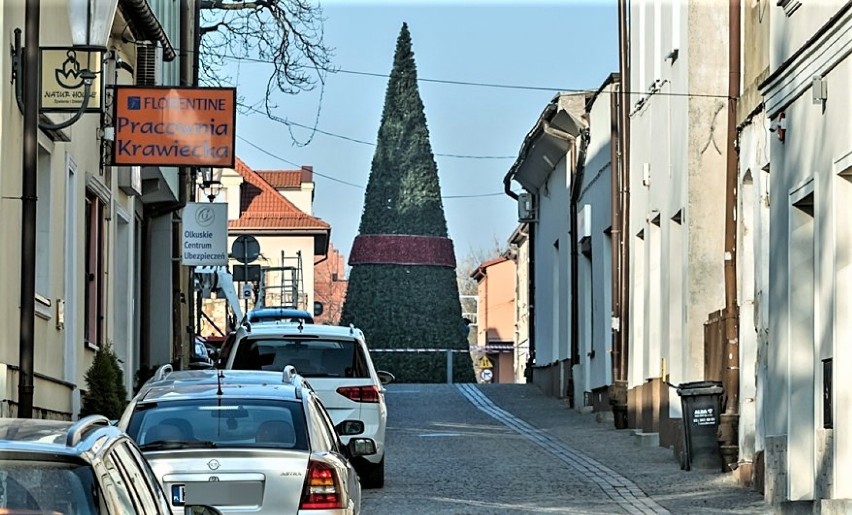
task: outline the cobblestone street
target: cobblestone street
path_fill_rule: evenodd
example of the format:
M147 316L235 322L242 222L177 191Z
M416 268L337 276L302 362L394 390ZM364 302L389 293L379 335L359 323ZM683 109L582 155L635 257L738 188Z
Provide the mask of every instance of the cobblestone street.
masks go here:
M364 490L363 511L370 514L429 513L456 514L515 513L615 513L648 514L738 513L743 514L773 513L757 492L738 486L729 475L703 470L682 471L671 450L638 446L631 430L616 431L610 423L597 423L593 414L581 414L566 407L561 400L546 397L533 385L425 385L393 384L388 389L389 422L386 487L382 490Z

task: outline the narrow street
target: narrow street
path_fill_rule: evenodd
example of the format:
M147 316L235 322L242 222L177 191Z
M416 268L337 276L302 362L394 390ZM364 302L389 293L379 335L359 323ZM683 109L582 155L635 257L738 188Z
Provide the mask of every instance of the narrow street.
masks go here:
M388 432L387 477L384 490L364 490L363 512L373 514L427 513L448 514L541 513L628 513L632 514L683 513L773 513L757 492L737 486L730 477L713 471L682 471L670 450L638 446L631 430L616 431L610 423L597 423L595 417L568 409L560 400L543 396L535 386L518 384L499 385L391 384L388 389Z

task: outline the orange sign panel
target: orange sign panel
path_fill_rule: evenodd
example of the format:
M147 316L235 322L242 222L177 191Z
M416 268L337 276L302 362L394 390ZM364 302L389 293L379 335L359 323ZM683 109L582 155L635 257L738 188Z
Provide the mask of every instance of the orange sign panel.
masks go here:
M112 165L131 166L177 166L234 167L235 161L236 88L125 87L115 87L114 105L115 109L114 117L115 135L112 160Z

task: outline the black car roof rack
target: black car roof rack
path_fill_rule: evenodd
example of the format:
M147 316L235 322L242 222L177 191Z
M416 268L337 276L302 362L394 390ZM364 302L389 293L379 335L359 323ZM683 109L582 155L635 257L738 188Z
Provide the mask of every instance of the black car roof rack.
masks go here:
M81 419L70 427L69 427L66 439L66 447L76 447L83 438L83 434L88 430L101 426L106 427L110 426L110 422L108 418L102 415L91 415Z

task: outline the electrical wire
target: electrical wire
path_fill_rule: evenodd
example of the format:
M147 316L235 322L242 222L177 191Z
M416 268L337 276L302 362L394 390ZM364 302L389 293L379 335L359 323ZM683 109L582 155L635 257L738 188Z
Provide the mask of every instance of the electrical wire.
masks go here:
M241 136L237 136L238 139L257 150L266 155L302 170L302 165L301 165L277 155L263 148ZM499 196L505 195L505 192L497 192L493 193L478 194L462 195L442 195L442 199L453 199L476 198ZM314 170L313 174L326 179L363 190L367 190L365 186L353 183L328 175L320 173Z
M464 86L534 91L547 91L569 93L593 93L598 88L566 88L524 85L501 84L471 81L461 81L457 80L424 78L418 77L418 82L422 82ZM667 92L657 91L655 95L682 97L711 98L730 98L727 94L694 93L686 92ZM341 69L333 69L328 72L335 73L348 74L381 78L389 78L390 74ZM268 60L255 58L218 55L215 56L223 59L241 62L251 62L263 64L273 64ZM625 94L632 96L640 96L649 95L648 91L630 91Z
M307 129L321 134L356 143L375 147L376 143L359 139L322 130L318 128L292 121L269 116L268 114L252 106L248 106L246 111L261 115L272 121L287 126L293 126ZM442 157L462 159L496 160L503 159L515 159L517 156L483 155L473 155L442 153L435 153L435 157Z

